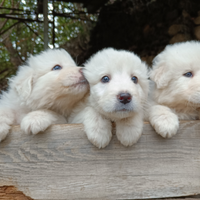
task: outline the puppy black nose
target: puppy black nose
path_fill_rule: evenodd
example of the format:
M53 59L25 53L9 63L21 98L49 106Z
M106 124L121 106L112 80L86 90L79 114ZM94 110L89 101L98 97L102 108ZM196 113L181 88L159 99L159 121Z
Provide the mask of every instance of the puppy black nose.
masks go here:
M117 96L118 99L121 103L126 104L130 102L132 98L130 94L128 93L121 93L118 95Z

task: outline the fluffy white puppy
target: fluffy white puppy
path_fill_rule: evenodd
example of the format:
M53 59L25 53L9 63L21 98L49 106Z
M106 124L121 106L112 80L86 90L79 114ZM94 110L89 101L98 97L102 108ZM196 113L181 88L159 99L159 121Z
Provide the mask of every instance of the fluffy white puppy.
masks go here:
M153 87L151 93L152 102L153 106L150 108L149 115L149 120L152 125L155 129L157 133L164 137L169 138L176 134L179 127L179 119L186 120L190 120L199 119L200 97L200 42L190 41L191 42L180 43L172 45L167 46L164 51L159 54L154 60L153 69L150 74L150 78L154 81Z
M83 76L80 68L78 68L69 54L64 49L56 49L52 50L50 49L38 55L30 57L25 65L20 67L16 75L10 79L9 88L7 92L3 92L0 98L0 141L4 139L8 133L12 124L21 124L21 129L26 133L31 133L36 134L41 131L43 131L52 124L57 123L66 123L66 118L71 112L73 108L80 99L82 99L89 89L87 82Z
M89 140L98 148L103 148L109 144L112 136L112 121L116 123L116 133L117 137L122 144L126 146L129 146L137 142L142 133L143 127L143 115L149 88L148 81L148 72L146 64L137 56L133 53L122 50L119 51L109 48L96 53L85 65L83 72L90 85L90 93L89 97L77 107L74 112L69 118L69 122L74 123L83 123L85 131Z

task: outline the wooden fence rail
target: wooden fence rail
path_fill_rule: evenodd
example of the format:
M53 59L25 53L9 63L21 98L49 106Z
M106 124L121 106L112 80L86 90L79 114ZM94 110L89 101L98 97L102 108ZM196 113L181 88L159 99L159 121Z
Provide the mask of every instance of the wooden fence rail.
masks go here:
M36 200L93 199L135 199L158 198L177 197L193 195L200 193L200 121L182 121L177 135L170 139L164 139L155 133L152 127L147 123L145 123L142 137L137 144L127 148L121 145L114 134L111 142L108 147L99 150L88 141L83 131L83 127L81 124L73 125L54 125L45 132L37 135L26 135L21 132L19 126L13 127L9 136L4 142L0 143L0 199L4 198L1 189L10 186L14 186L32 199Z

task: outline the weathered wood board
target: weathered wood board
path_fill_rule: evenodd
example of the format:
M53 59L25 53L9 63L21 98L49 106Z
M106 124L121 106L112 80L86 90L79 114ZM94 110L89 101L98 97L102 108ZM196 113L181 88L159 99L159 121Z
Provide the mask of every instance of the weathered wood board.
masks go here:
M180 128L178 134L174 137L170 139L164 139L155 133L152 127L147 123L145 123L143 134L141 138L137 144L128 148L122 146L114 134L111 142L108 147L100 150L93 146L87 139L83 131L83 125L54 125L45 132L37 135L26 135L21 132L19 126L14 126L8 138L2 143L0 143L0 186L14 186L28 196L35 200L92 199L138 199L172 197L200 194L200 121L184 121L180 123Z

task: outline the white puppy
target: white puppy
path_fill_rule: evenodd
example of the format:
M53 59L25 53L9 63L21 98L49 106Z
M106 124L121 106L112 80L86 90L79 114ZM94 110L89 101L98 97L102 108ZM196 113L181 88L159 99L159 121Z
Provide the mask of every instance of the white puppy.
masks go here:
M179 127L179 119L186 120L190 120L199 119L200 97L200 42L192 41L190 42L180 43L172 45L167 46L163 52L162 52L154 59L153 70L151 71L150 78L155 82L154 87L151 92L151 96L153 100L153 105L149 111L149 120L152 125L155 129L157 133L164 137L169 138L176 134Z
M94 55L85 65L83 72L90 85L90 96L76 108L74 112L69 118L69 122L74 123L83 123L85 131L89 140L96 146L99 148L103 148L109 144L112 136L112 121L116 122L116 133L117 137L124 146L129 146L137 142L142 133L143 127L143 114L148 92L149 85L148 84L147 66L140 59L140 58L133 53L122 50L120 51L109 48L101 51Z
M26 65L20 67L17 73L17 75L10 79L9 90L1 95L0 104L0 141L4 139L8 133L12 124L21 124L21 129L26 133L31 133L36 134L41 131L43 131L52 124L57 123L66 123L66 119L78 101L82 99L89 89L87 82L80 71L83 68L78 68L69 54L64 49L57 49L51 50L51 49L29 58Z

